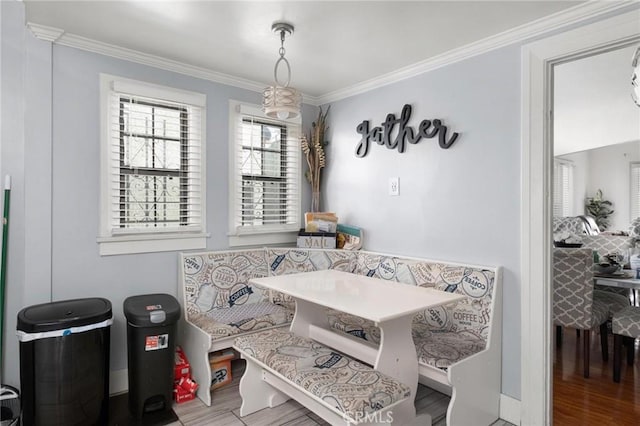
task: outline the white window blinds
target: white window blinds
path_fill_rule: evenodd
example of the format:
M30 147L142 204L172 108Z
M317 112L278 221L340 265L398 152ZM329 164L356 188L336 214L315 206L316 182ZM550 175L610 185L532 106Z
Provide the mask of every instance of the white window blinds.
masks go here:
M186 232L204 232L203 151L203 126L204 96L176 90L127 81L113 81L109 95L108 116L108 153L107 172L108 178L106 231L108 235L151 233Z
M231 113L232 149L232 190L229 203L233 205L231 217L231 233L235 235L298 230L300 225L300 122L268 119L258 107L232 103Z
M630 217L632 221L640 216L640 163L636 162L631 162L630 167Z
M566 161L554 160L554 176L553 199L553 215L559 217L574 216L573 196L573 164Z

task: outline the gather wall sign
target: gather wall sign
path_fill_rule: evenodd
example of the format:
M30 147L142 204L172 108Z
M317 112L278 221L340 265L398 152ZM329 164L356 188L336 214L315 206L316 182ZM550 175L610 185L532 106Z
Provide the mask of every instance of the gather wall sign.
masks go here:
M366 120L362 121L356 128L357 133L363 136L356 147L356 156L361 158L367 155L372 142L385 146L389 149L397 149L401 154L405 151L407 143L414 144L418 143L422 138L434 138L437 134L440 148L447 149L451 147L458 138L459 133L453 132L447 140L447 126L439 119L427 120L429 119L422 120L417 129L414 129L407 124L411 116L412 108L410 104L405 104L402 110L400 117L396 118L395 114L389 113L386 117L385 121L379 126L371 128L370 121ZM392 134L397 124L398 126L397 133L393 137Z

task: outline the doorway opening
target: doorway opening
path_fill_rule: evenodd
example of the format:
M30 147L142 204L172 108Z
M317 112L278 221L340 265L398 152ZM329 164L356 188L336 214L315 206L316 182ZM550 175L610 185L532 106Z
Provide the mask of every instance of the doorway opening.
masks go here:
M551 381L552 363L551 303L552 191L552 122L551 118L553 95L553 65L591 55L596 52L639 41L640 10L636 9L619 15L524 46L522 50L523 89L522 98L522 198L521 225L521 319L522 323L521 358L521 425L551 424Z

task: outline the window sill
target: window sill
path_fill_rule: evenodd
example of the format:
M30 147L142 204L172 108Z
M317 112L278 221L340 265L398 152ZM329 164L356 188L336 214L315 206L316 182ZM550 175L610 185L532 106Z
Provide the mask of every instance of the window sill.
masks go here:
M267 245L290 244L295 244L297 240L297 231L291 232L265 233L233 235L229 235L229 240L228 242L230 247L261 246Z
M99 252L100 256L120 255L125 254L150 253L156 252L189 250L200 249L206 249L206 242L208 235L204 233L196 233L198 234L148 235L132 235L112 237L99 237L97 240L99 247Z

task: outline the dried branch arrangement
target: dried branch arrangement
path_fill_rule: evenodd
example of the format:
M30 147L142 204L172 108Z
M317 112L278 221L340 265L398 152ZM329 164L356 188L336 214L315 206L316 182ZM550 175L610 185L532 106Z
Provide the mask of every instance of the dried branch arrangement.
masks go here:
M312 193L312 202L311 211L319 211L319 202L321 178L321 171L326 165L326 159L324 147L329 143L324 140L326 129L326 120L330 107L325 111L320 109L317 121L312 123L312 128L308 139L304 134L301 139L301 146L306 158L308 166L308 170L304 173L307 180L311 185Z

